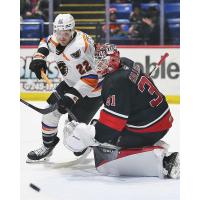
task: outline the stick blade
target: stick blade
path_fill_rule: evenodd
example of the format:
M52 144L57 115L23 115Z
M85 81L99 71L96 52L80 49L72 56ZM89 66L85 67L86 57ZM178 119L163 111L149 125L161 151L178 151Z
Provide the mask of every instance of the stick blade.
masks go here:
M52 105L49 106L49 107L42 109L44 108L39 108L31 104L20 98L20 102L21 102L34 110L40 113L41 114L47 114L57 109L58 108L58 104L56 103Z

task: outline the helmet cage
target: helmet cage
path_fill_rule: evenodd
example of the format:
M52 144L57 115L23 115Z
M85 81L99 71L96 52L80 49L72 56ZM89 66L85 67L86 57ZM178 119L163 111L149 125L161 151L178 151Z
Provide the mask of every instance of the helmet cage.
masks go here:
M108 73L110 73L118 69L119 67L120 61L120 57L119 52L114 44L107 44L107 43L103 45L95 52L95 59L96 69L97 73L102 75L103 76Z

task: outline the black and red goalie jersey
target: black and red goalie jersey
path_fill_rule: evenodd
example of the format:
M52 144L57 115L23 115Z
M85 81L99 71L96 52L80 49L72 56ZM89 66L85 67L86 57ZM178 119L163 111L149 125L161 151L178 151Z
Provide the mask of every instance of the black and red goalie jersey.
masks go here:
M143 73L142 69L131 60L125 57L120 59L120 68L114 72L106 75L102 87L102 96L104 107L101 111L99 120L97 124L95 125L96 129L96 139L101 142L109 142L115 144L119 138L120 135L132 133L145 134L149 133L150 134L166 131L172 126L173 118L171 115L169 107L165 97L157 88L150 77L144 73Z

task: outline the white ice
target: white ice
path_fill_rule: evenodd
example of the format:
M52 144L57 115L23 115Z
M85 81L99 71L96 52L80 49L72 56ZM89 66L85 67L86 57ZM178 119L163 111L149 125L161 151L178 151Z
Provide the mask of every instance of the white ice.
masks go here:
M21 103L21 183L21 200L102 200L102 199L106 200L110 199L117 200L179 200L179 180L175 180L154 178L114 177L108 177L98 174L94 167L93 157L92 152L89 156L83 163L73 166L66 166L65 162L77 159L74 155L63 146L62 141L62 130L66 116L62 116L59 126L59 132L58 136L61 138L61 142L56 147L53 155L48 163L44 164L26 164L26 156L29 151L39 147L42 143L41 136L41 115ZM169 151L179 151L179 105L170 105L172 114L174 118L174 123L169 133L162 139L170 145ZM37 192L28 186L31 182L40 188L40 192ZM43 107L46 105L42 102L30 102L39 107ZM96 116L97 118L99 113L98 112Z

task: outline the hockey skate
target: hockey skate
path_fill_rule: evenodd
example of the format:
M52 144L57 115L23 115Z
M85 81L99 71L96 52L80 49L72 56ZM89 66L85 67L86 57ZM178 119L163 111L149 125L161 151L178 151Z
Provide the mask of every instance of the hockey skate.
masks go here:
M169 156L165 156L163 160L164 172L164 174L167 178L178 179L180 178L180 166L179 153L177 152L173 152L175 153L171 153Z
M33 163L45 161L49 160L49 157L51 157L53 153L53 150L58 143L60 139L57 136L56 139L51 147L47 147L43 145L40 148L33 151L29 152L27 156L29 158L25 161L28 163Z

